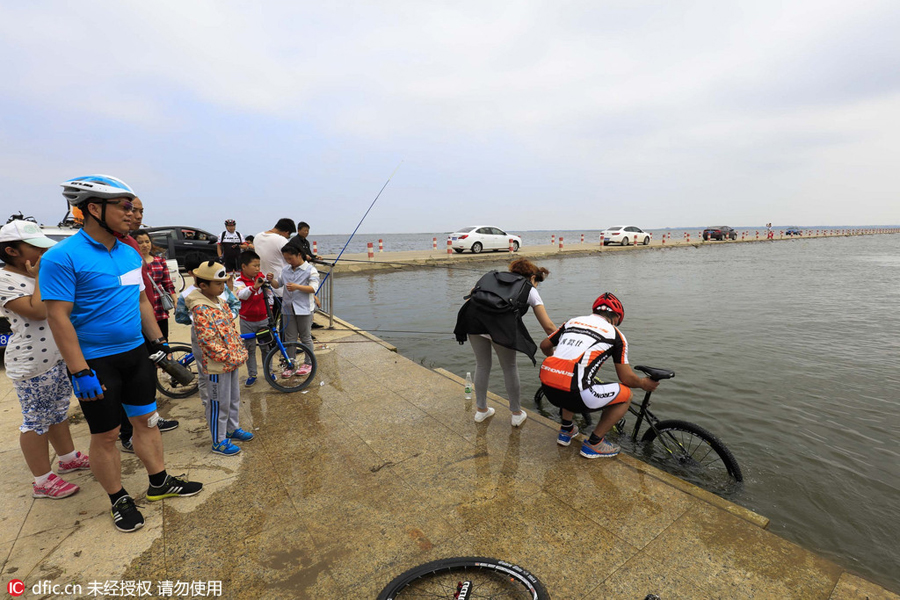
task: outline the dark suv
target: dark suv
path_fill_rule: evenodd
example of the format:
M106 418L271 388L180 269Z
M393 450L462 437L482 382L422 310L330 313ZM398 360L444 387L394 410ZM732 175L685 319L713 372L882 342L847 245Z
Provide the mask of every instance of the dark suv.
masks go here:
M702 237L704 241L713 240L719 240L721 241L727 239L736 240L737 236L737 232L729 226L722 226L720 227L712 227L706 228L703 232Z
M178 226L164 226L147 228L153 244L166 250L168 258L173 258L177 260L179 267L183 267L185 256L192 252L200 252L209 259L217 260L217 236L203 230L194 227Z

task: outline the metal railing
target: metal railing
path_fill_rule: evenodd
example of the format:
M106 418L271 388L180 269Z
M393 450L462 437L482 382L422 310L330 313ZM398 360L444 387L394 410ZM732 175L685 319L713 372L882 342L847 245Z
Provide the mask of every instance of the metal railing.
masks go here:
M334 320L333 299L333 286L335 275L333 272L334 264L322 261L315 261L314 265L319 273L319 278L320 282L324 279L324 285L320 287L317 296L322 306L317 307L317 312L327 316L329 320L328 328L333 329Z

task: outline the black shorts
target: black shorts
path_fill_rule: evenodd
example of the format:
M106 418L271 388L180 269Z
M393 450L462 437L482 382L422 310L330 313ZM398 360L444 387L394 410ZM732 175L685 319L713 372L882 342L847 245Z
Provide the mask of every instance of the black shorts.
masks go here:
M123 407L132 416L152 413L156 411L155 366L150 360L146 345L142 343L133 350L114 355L87 360L89 367L95 371L101 384L106 387L103 399L91 401L78 400L92 434L106 433L120 426L121 412Z
M235 272L241 270L240 263L240 255L238 254L232 256L224 255L219 259L225 268L227 272Z

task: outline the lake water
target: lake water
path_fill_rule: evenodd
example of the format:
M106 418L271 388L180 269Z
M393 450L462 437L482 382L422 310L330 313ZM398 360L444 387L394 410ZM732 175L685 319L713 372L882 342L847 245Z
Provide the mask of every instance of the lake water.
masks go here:
M654 399L655 411L664 418L684 418L706 427L724 440L740 462L747 481L730 499L771 519L771 530L893 589L900 589L900 410L900 320L895 309L900 303L900 235L869 236L652 250L540 261L552 273L539 289L555 324L590 311L592 301L602 291L613 291L623 302L627 314L621 330L628 337L630 362L673 369L677 378L662 383ZM434 268L399 273L340 276L335 283L336 315L395 344L401 353L430 367L440 366L463 376L475 366L469 345L459 346L451 334L462 299L486 267ZM524 355L519 362L524 407L532 408L539 372ZM493 369L490 391L506 396L500 371ZM544 337L530 311L525 320L536 342ZM609 364L603 370L610 379L614 372Z
M377 253L379 239L382 239L385 252L397 251L432 250L434 237L437 239L438 249L445 250L449 232L434 233L389 234L369 233L359 233L352 239L347 247L346 253L366 253L367 243L371 242ZM551 244L551 236L555 236L554 242L558 244L558 237L563 235L565 247L576 247L584 234L585 243L599 243L600 230L559 231L509 231L508 233L521 237L523 250L533 246ZM347 242L349 236L345 234L318 235L311 233L308 238L310 242L317 241L319 254L326 255L337 255ZM704 227L684 229L651 229L645 230L653 234L653 241L660 240L664 233L671 234L671 241L682 241L685 233L690 233L692 241L697 241ZM748 238L753 238L758 230L761 239L765 234L765 227L756 227L750 228L735 228L740 234L746 231Z

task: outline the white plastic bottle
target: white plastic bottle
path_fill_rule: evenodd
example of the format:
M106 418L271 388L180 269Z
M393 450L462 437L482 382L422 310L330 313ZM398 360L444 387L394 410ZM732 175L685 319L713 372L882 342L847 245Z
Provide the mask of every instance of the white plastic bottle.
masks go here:
M469 400L472 399L473 385L471 376L471 372L467 372L465 382L465 399Z

